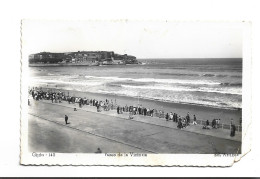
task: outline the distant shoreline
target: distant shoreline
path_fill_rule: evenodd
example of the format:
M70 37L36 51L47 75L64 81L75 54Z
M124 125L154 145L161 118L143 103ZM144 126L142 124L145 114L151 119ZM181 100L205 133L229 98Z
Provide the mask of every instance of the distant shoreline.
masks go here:
M60 67L75 66L120 66L124 65L122 66L127 65L138 65L141 63L135 64L136 63L130 64L92 64L76 63L68 63L60 64L62 63L58 64L57 63L51 64L44 64L38 63L40 64L29 64L29 67Z

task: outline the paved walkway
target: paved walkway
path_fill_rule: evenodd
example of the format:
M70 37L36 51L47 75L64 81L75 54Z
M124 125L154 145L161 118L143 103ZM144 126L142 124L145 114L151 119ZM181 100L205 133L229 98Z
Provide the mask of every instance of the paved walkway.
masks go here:
M104 112L96 112L94 107L87 106L76 111L72 110L77 105L65 103L58 104L47 101L36 101L32 100L32 105L28 108L29 118L29 139L29 147L34 151L41 151L75 153L93 153L97 147L101 148L103 153L112 152L125 152L129 151L134 152L157 153L207 154L222 153L241 153L241 142L193 132L185 130L181 130L174 128L174 123L169 121L173 126L164 126L150 123L150 117L140 117L144 121L132 120L128 120L125 114L117 116L116 111ZM65 125L64 116L66 113L69 117L69 124Z
M28 121L30 126L28 136L29 151L34 152L50 152L69 153L73 152L74 153L96 153L98 148L102 149L102 152L114 152L114 151L127 153L131 152L146 153L152 153L149 151L143 150L139 148L121 143L91 134L84 131L78 130L72 126L66 125L63 123L56 122L49 120L44 120L43 121L41 117L37 117L33 115L29 115Z
M162 118L154 117L139 115L133 115L134 118L130 120L132 120L137 121L142 123L146 123L163 127L176 129L179 130L183 130L189 132L211 136L230 140L237 141L241 142L242 138L242 133L240 132L236 132L236 134L234 137L230 137L230 131L226 129L209 129L211 130L206 129L202 129L201 125L191 125L187 127L182 129L178 129L177 127L177 123L176 123L172 121L166 121L166 120ZM77 110L84 110L90 112L102 114L112 116L119 117L126 120L129 120L129 113L117 114L116 110L105 111L97 112L97 111L96 107L87 105L83 105L81 109L77 103L71 104L65 101L62 101L62 103L53 103L49 100L42 100L42 102L49 103L54 105L58 105L71 108L77 108Z

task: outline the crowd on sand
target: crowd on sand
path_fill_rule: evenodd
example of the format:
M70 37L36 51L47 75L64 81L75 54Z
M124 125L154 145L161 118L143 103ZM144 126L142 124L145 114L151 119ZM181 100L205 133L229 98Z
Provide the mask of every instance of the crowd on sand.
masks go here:
M182 129L188 126L193 125L197 125L197 119L195 114L191 117L188 111L187 116L181 116L176 113L171 112L166 114L163 110L151 109L141 105L133 106L124 105L126 106L121 106L117 104L116 99L112 100L105 99L103 102L102 100L90 99L80 97L76 97L67 95L63 92L59 91L45 90L40 89L42 88L38 88L32 87L34 88L29 89L29 93L35 101L42 100L50 100L54 103L61 103L62 101L66 101L70 104L78 103L80 109L85 105L93 106L97 108L97 112L105 111L116 110L118 115L125 113L129 113L129 119L133 119L135 115L141 115L150 117L154 117L163 118L167 121L171 121L176 123L178 129ZM202 125L202 129L215 129L219 128L220 124L220 119L213 119L211 123L209 120L203 121ZM233 122L233 119L231 119L230 130L230 135L231 137L235 136L236 127ZM68 124L68 117L69 116L65 115L66 124ZM30 105L30 101L28 98L28 105ZM75 111L78 109L74 108L74 110Z

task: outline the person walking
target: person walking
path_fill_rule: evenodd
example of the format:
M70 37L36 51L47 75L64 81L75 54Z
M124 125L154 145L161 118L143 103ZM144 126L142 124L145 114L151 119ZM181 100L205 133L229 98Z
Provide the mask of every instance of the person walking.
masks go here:
M193 125L197 125L196 118L195 114L193 120Z
M68 121L68 117L69 116L65 115L65 121L66 125L69 124Z

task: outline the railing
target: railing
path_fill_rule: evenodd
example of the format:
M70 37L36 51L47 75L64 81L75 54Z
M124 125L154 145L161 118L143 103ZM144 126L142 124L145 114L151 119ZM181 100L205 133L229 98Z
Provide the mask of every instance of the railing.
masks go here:
M160 118L164 118L164 120L166 116L164 112L163 111L159 112L155 111L157 112L153 112L151 115L151 113L145 116L148 116ZM219 123L218 125L217 123L217 128L231 130L231 124L229 124ZM197 119L196 121L198 125L202 125L202 126L206 125L206 121L204 120L199 120ZM242 126L238 125L235 125L236 129L236 131L241 132L242 132ZM114 109L113 107L112 110L116 110L117 109L117 105L115 107L114 105ZM209 125L212 126L212 122L209 122ZM190 123L194 122L192 121L194 120L190 120ZM139 115L138 113L135 115ZM122 111L125 112L127 111ZM128 110L127 112L129 112ZM142 113L141 115L143 115Z
M154 110L151 114L151 112L148 112L146 116L157 117L157 118L161 118L165 119L166 114L162 110L156 111L158 110ZM99 107L98 111L103 110L117 110L118 105L116 104L110 104L107 106L103 106ZM217 128L231 130L231 124L229 124L219 123L218 125L217 123ZM123 107L120 107L120 113L123 112L132 112L132 111L131 107L125 108L125 110L123 110ZM196 121L198 125L206 125L206 121L205 120L201 120L197 119ZM242 132L242 126L240 125L236 125L236 131L241 132ZM90 102L88 99L87 102L85 105L88 105L93 106L93 103L90 103ZM142 114L138 114L138 109L136 112L136 115L144 115ZM212 126L212 122L209 122L209 126ZM74 101L71 103L78 103L78 101ZM54 99L55 101L53 102L57 102L58 99ZM194 122L193 121L191 118L190 123ZM63 99L63 100L67 101L67 98Z
M146 117L147 116L155 117L160 118L161 118L165 119L166 115L164 112L165 111L157 112L159 111L155 111L152 113L147 113ZM231 124L218 123L217 128L231 130ZM205 120L201 120L197 119L196 121L198 125L202 125L202 126L206 125L206 121ZM109 110L117 110L118 105L116 104L109 106ZM236 127L236 131L241 132L242 132L242 126L238 125L234 126ZM124 111L121 108L120 111L124 112L130 112L131 110L129 111L129 109ZM212 122L209 122L209 126L212 126ZM138 112L139 111L136 111L136 115L139 115ZM190 123L194 122L192 121L194 120L190 120ZM91 106L93 106L93 104L88 104ZM102 105L102 107L104 111L104 107ZM141 115L143 115L142 113Z

